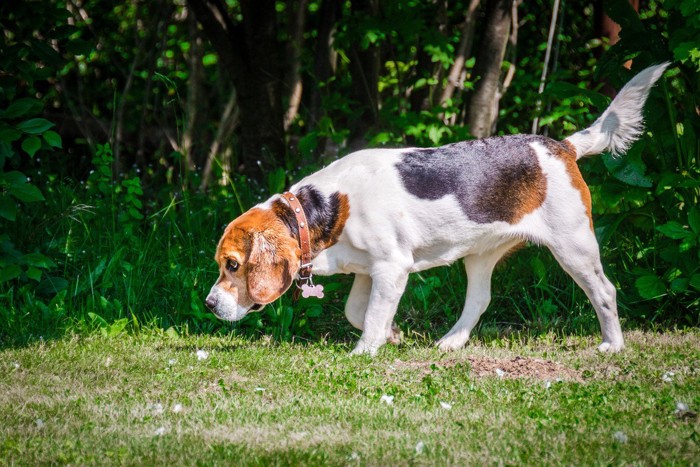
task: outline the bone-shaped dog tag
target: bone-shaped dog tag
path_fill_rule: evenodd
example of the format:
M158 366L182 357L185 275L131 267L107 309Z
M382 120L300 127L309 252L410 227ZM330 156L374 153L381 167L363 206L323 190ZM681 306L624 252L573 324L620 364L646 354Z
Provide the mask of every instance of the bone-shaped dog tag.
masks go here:
M315 285L302 284L301 287L302 293L302 297L305 298L313 297L322 298L324 297L323 286L319 284Z

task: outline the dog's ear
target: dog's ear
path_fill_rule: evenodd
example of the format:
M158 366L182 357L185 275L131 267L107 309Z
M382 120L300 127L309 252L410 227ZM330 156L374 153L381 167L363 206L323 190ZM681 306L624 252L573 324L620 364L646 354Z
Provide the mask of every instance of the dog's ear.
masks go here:
M299 264L299 256L298 249L292 239L281 236L258 233L254 233L248 263L247 286L248 295L255 303L264 304L270 303L280 297L291 285Z

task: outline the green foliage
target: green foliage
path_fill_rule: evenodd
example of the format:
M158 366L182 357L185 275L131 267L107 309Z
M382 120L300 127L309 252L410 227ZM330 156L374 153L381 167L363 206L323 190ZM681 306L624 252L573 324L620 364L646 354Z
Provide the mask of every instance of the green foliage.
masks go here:
M697 206L700 194L700 169L697 136L700 132L700 123L695 115L700 91L693 71L681 68L671 71L652 93L646 107L648 136L620 158L603 156L604 167L595 162L588 167L593 179L594 209L601 214L598 224L605 239L611 241L618 249L630 250L630 245L639 246L638 254L624 259L625 267L617 268L616 275L623 283L622 290L630 290L633 285L642 301L635 306L637 315L655 320L672 317L694 324L700 316L696 311L699 303L698 290L694 285L700 278L700 252L697 233ZM609 49L600 61L599 71L614 82L624 82L633 72L620 76L620 62L633 58L640 68L648 64L661 62L678 53L679 39L695 28L700 11L688 11L684 2L651 3L656 14L639 18L626 1L609 2L609 14L623 26L620 42ZM683 61L688 66L693 61Z
M143 205L141 199L143 192L139 177L125 176L121 182L117 183L112 171L114 160L110 144L98 145L93 162L95 168L88 178L87 189L90 196L108 201L108 203L97 203L106 210L97 213L103 215L103 219L112 219L111 225L124 231L128 237L133 235L139 224L144 218L142 213Z
M227 332L271 336L278 340L317 339L330 333L341 340L357 332L343 320L342 307L350 284L349 278L322 279L329 295L322 301L281 299L236 325L221 322L208 311L202 301L218 272L211 256L224 225L243 211L358 146L433 146L471 138L464 122L474 81L471 75L484 30L483 14L478 15L471 57L466 57L463 79L449 100L439 102L460 45L467 0L452 2L382 0L375 16L348 2L340 4L335 18L332 57L321 57L318 40L325 26L324 1L309 1L299 63L304 88L300 109L284 135L291 151L256 182L241 174L236 105L224 119L232 86L216 53L197 28L186 3L87 0L77 5L53 2L3 2L0 9L0 217L0 341L72 330L116 335L137 332L145 322L174 331ZM650 1L637 16L625 0L606 2L609 14L622 25L621 40L613 46L593 35L594 6L586 2L562 2L549 79L543 95L537 93L549 26L541 14L552 5L541 1L520 2L518 44L509 46L503 74L513 71L511 85L502 91L497 134L529 133L533 117L539 117L541 131L558 140L589 125L609 103L609 88L620 87L644 66L669 60L675 61L646 104L646 135L622 158L605 155L580 162L593 196L594 220L608 277L617 285L620 313L630 324L647 326L649 322L698 324L700 277L698 134L700 16L693 0ZM492 303L479 331L486 334L525 327L541 332L549 329L599 331L585 296L547 253L532 247L513 256L495 274ZM453 324L462 309L466 279L461 264L413 275L398 314L405 331L437 337ZM356 92L358 76L351 66L361 52L379 51L376 121L368 126ZM276 2L279 43L288 43L295 2ZM214 140L220 147L205 194L194 190L202 181L203 168ZM316 76L321 59L332 61L333 73L322 82ZM240 26L242 15L238 2L228 1L232 20ZM632 71L622 65L632 59Z
M42 278L57 265L41 252L38 245L33 245L30 252L25 252L16 246L20 234L12 232L15 223L30 210L41 210L47 201L42 192L26 173L38 155L49 154L62 147L62 138L53 128L56 124L41 116L49 97L39 91L54 76L63 63L63 58L58 48L65 46L73 29L66 24L67 10L49 3L33 4L26 2L11 2L0 8L4 32L0 37L0 69L4 70L0 77L0 224L4 231L0 236L0 284L10 282L18 284L29 282L35 285L38 292L51 287Z

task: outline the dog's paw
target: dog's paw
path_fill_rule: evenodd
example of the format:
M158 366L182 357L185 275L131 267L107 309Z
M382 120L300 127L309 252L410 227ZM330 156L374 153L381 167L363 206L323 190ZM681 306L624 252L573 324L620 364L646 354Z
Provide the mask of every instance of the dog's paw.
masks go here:
M436 343L437 347L442 351L446 352L460 349L464 347L469 338L469 334L464 332L456 332L458 333L447 334Z
M368 355L372 357L376 356L376 355L381 344L377 345L368 343L361 340L355 347L351 352L350 355Z
M393 321L386 338L389 344L397 345L402 341L403 334L400 328Z
M624 344L621 342L617 343L607 342L603 342L602 344L598 346L598 350L601 352L610 353L614 353L619 352L624 349Z

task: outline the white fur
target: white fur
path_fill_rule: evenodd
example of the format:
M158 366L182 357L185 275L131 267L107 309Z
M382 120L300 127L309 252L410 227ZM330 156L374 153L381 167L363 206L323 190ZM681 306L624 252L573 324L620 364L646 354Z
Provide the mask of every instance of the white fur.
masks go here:
M609 151L615 155L619 155L625 153L634 141L638 139L643 130L643 123L642 110L651 88L661 76L670 63L665 63L647 68L638 74L624 86L607 109L590 127L571 136L566 139L576 147L577 153L577 158L599 154L605 151Z
M215 315L221 319L227 321L237 321L243 318L247 314L251 307L244 307L239 304L237 297L222 289L218 285L214 285L210 290L207 300L213 299L216 305L212 310Z

